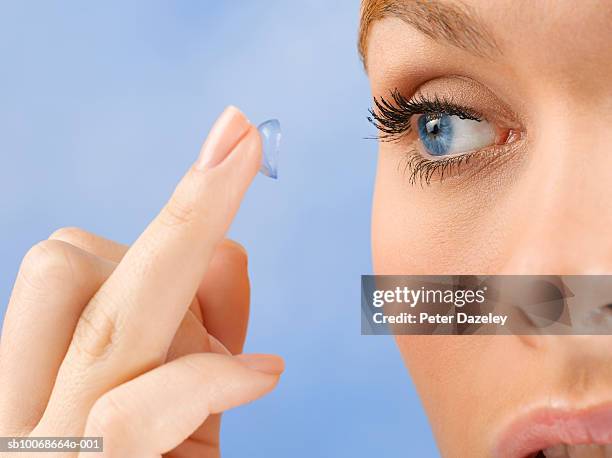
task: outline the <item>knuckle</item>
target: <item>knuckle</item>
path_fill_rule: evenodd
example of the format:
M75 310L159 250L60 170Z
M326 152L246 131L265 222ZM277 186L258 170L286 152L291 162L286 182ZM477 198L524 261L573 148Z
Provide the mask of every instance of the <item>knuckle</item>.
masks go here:
M84 310L78 322L75 330L73 342L75 349L79 354L87 359L97 360L103 358L109 354L110 350L117 340L118 328L116 320L105 311L107 304L100 304L105 301L100 297L101 293L100 291Z
M206 366L206 354L193 354L181 358L179 363L183 364L187 371L199 378L207 375Z
M209 387L214 387L218 385L222 385L219 373L219 369L222 365L227 363L227 356L213 353L191 353L180 358L180 364L184 365L186 371L192 375L196 379L204 381Z
M202 381L206 388L208 403L208 410L213 409L216 401L225 398L226 390L231 389L232 385L219 374L219 368L223 365L227 363L227 356L211 353L206 353L202 354L191 354L180 358L180 362L184 367L189 376Z
M51 240L45 240L34 245L25 255L20 268L20 276L31 288L38 289L42 289L51 284L63 283L72 281L75 275L75 270L73 260L64 243L59 241Z
M160 220L162 224L170 227L187 225L193 222L196 215L196 211L194 203L178 196L174 195L163 209L160 215Z
M109 392L97 400L94 404L88 416L87 425L88 433L97 436L101 436L105 438L105 447L107 438L115 441L125 434L130 427L129 413L127 409L113 392Z
M220 211L224 211L228 206L224 201L224 196L228 193L222 189L228 186L227 183L207 177L204 179L197 174L189 172L178 185L174 192L167 203L163 208L159 216L161 223L167 226L179 226L196 224L201 225L207 224L215 213Z

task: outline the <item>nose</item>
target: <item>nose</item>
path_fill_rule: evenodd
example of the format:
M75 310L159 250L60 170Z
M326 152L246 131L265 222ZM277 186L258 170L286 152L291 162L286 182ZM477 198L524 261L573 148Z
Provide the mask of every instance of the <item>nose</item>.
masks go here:
M535 117L539 129L526 140L530 143L524 169L514 189L515 220L506 244L506 260L499 273L534 275L593 275L612 274L612 156L608 145L612 144L612 130L604 127L612 122L612 114L594 107L590 111L573 106L561 107L552 102ZM547 335L546 329L539 329L540 335L519 337L525 344L540 348L554 358L562 358L567 364L563 367L583 367L590 375L599 372L593 368L611 367L612 324L612 280L608 280L610 293L606 293L593 300L575 296L570 307L579 304L581 318L598 316L607 322L607 331L588 327L593 324L584 323L580 331L572 331L573 335ZM589 288L582 288L582 295Z
M575 106L563 108L551 102L550 107L543 110L537 117L537 125L527 137L529 154L525 158L524 169L512 191L515 195L513 200L515 219L506 244L506 259L500 273L521 274L552 274L556 275L612 273L612 154L609 146L612 142L612 130L605 126L612 125L612 114L601 111L588 111Z

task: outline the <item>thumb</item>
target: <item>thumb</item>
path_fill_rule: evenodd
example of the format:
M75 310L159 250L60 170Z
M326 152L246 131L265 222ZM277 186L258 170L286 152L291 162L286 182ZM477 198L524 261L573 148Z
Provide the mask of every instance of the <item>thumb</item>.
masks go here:
M109 457L130 456L156 457L176 447L191 435L210 414L215 414L260 398L275 387L284 368L283 360L279 356L254 354L234 356L198 352L176 359L115 388L98 399L89 413L84 436L103 436L104 455Z

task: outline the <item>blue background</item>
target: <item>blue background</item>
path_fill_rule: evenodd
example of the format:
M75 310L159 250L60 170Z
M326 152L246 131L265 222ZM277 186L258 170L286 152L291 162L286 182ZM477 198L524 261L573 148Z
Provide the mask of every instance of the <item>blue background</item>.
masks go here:
M231 235L249 250L252 285L252 316L246 351L279 353L285 357L288 367L277 390L265 399L226 414L222 440L225 457L328 456L372 457L437 456L436 450L421 406L391 337L360 335L359 275L371 272L369 236L370 207L375 168L376 142L363 139L374 133L365 119L369 101L368 83L355 50L359 3L355 1L298 1L216 2L193 1L69 2L3 2L0 6L0 155L0 204L2 235L0 242L0 312L4 312L20 259L29 247L59 227L75 225L128 244L154 216L196 155L208 128L226 104L237 104L254 122L277 116L282 122L284 138L279 182L257 177L231 230Z

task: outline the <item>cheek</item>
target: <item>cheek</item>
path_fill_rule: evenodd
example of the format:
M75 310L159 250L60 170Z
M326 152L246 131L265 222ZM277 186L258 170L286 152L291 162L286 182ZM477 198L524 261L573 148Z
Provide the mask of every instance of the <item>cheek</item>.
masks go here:
M478 380L474 378L474 368L470 361L482 347L481 343L470 338L458 341L452 336L398 336L396 341L427 414L435 436L441 451L453 450L448 456L472 456L479 457L484 455L483 450L473 450L484 446L482 439L483 435L477 423L471 419L483 416L481 407L483 399L474 399L474 389L478 384ZM477 440L464 441L468 436L475 436ZM470 449L460 449L469 444ZM471 427L475 431L466 431Z
M407 179L402 176L398 155L385 152L379 156L372 220L372 247L374 274L460 274L497 272L513 244L507 232L518 219L510 197L503 198L489 190L480 182L470 188L466 186L459 191L446 186L410 186ZM396 341L427 413L440 448L445 456L462 456L485 457L492 437L491 424L498 424L500 415L513 409L521 400L515 396L528 390L520 386L524 378L526 387L536 382L523 374L525 368L535 368L542 365L541 361L534 362L531 353L513 336L397 336ZM499 390L509 379L516 380L516 391ZM537 370L526 369L531 373L543 376ZM499 368L492 373L491 367Z
M426 411L435 436L443 456L487 457L497 431L490 425L498 425L506 413L515 411L517 405L524 401L522 393L529 393L530 387L537 386L543 379L541 372L543 365L542 361L534 361L532 353L514 336L397 336L396 342ZM513 380L513 390L505 389L509 380ZM528 374L537 374L535 379L530 380Z
M491 195L475 189L450 190L436 183L430 186L410 185L401 168L401 161L396 154L381 153L379 157L372 218L372 250L374 274L480 274L497 271L503 259L502 234L509 228L504 222L508 216L488 204L494 200Z
M464 373L469 366L473 367L474 360L482 351L486 338L478 340L481 336L475 339L471 336L463 336L459 339L454 336L396 336L396 342L406 365L431 418L437 418L441 416L450 417L456 414L457 410L450 410L444 414L444 406L452 405L463 405L461 415L469 414L469 408L465 412L466 397L469 397L470 386L473 382L473 368L472 376L466 377Z

